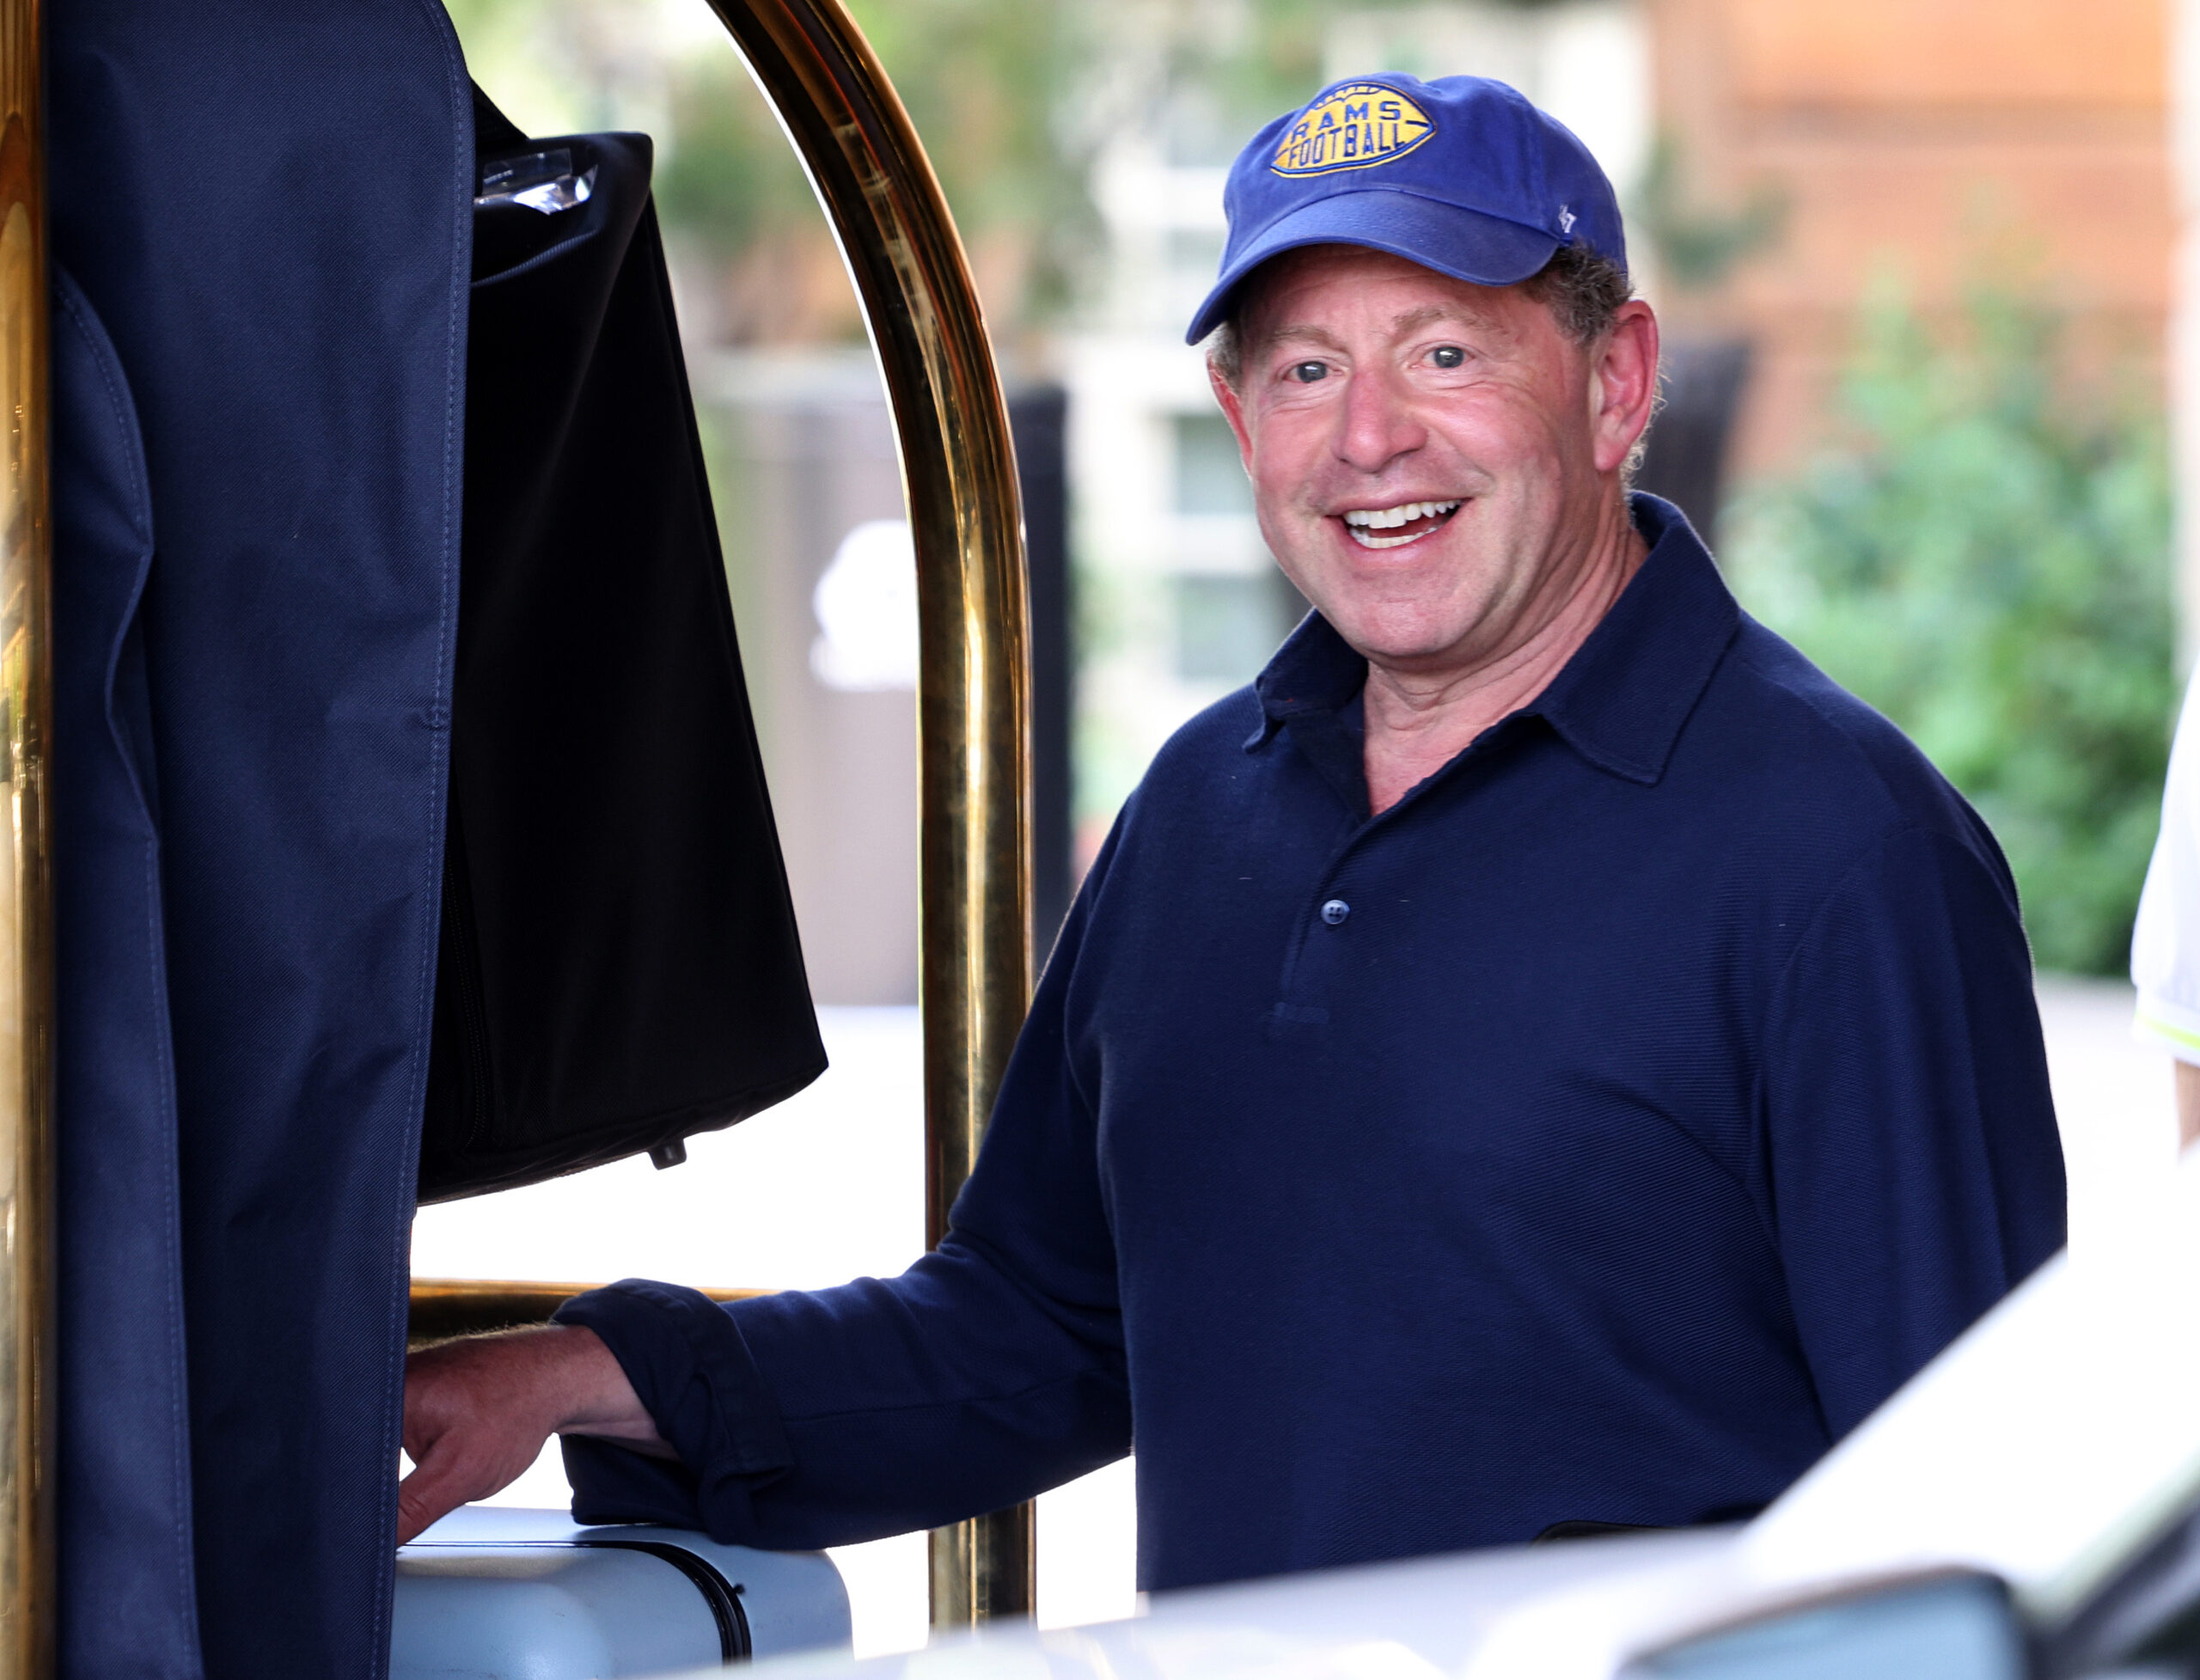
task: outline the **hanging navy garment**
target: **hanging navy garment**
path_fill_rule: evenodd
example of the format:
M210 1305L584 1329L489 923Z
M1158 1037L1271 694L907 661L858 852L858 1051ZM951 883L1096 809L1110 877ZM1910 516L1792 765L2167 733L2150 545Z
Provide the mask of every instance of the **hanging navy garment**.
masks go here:
M58 1010L67 1028L58 1063L59 1261L70 1301L70 1332L58 1340L60 1392L96 1402L75 1412L59 1465L60 1573L89 1604L131 1606L130 1615L76 1614L64 1618L64 1672L181 1680L199 1675L191 1524L173 1060L168 1041L154 772L144 642L136 612L154 549L144 467L126 379L95 316L66 272L56 272L52 303L57 714L62 722L54 757L54 836L68 862L55 879L59 938L73 959L59 965Z
M731 1123L806 1084L824 1066L744 686L650 191L647 138L602 134L531 143L470 91L449 21L431 0L351 0L291 14L86 0L56 15L49 41L57 380L56 636L63 1672L75 1678L317 1676L374 1680L384 1668L412 1200L523 1183Z
M409 1229L434 976L458 565L465 331L474 170L469 92L456 40L433 0L321 0L312 6L63 0L46 17L52 254L76 284L57 296L56 712L62 1672L75 1680L215 1676L374 1680L386 1663Z

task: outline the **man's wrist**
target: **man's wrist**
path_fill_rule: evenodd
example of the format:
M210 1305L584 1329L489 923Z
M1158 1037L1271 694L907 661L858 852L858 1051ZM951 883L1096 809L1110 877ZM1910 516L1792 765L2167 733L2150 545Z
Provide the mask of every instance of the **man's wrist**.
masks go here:
M630 1442L663 1444L654 1420L643 1405L620 1362L594 1329L582 1325L550 1325L543 1328L543 1334L565 1339L560 1357L567 1377L562 1417L552 1433L585 1435Z
M584 1326L552 1324L522 1331L537 1365L536 1380L531 1384L544 1407L541 1417L546 1434L591 1436L633 1443L660 1443L660 1434L616 1358L594 1330Z
M498 1369L491 1381L504 1394L499 1405L522 1408L541 1436L582 1434L644 1445L663 1440L616 1358L595 1331L583 1326L550 1324L497 1333L445 1345L474 1359L492 1353ZM433 1360L437 1349L422 1357Z
M705 1477L778 1471L792 1463L773 1396L766 1390L729 1308L689 1288L645 1279L626 1279L576 1296L558 1309L553 1323L587 1328L602 1338L663 1440L674 1445L665 1451ZM648 1437L628 1432L614 1418L607 1428L591 1425L588 1431L629 1448L649 1453Z

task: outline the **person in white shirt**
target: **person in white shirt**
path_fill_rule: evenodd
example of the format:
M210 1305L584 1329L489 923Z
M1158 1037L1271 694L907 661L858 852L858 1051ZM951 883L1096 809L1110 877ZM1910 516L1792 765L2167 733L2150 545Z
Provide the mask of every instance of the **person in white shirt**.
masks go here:
M2166 1047L2172 1056L2181 1148L2200 1136L2200 674L2184 702L2170 757L2160 832L2144 884L2132 942L2131 977L2137 992L2136 1026L2137 1035Z

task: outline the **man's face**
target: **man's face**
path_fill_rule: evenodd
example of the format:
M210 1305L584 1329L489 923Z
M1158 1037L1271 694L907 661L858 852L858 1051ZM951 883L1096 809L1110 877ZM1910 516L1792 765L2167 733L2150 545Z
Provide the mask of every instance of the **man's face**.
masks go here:
M1555 610L1604 541L1627 540L1617 472L1647 420L1656 361L1656 328L1645 306L1630 302L1605 339L1585 348L1561 331L1548 308L1520 290L1464 284L1387 254L1337 245L1290 254L1262 272L1243 324L1241 372L1234 388L1216 377L1216 393L1239 438L1266 542L1291 579L1351 645L1386 669L1440 674L1500 657Z

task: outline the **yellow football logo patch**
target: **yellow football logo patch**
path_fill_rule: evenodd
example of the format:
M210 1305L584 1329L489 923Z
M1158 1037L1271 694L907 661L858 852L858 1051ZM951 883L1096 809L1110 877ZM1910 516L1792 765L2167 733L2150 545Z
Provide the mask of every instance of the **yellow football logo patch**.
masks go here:
M1414 101L1395 89L1378 83L1356 82L1336 88L1300 114L1283 136L1270 166L1274 173L1286 177L1306 176L1369 167L1391 161L1418 146L1435 131L1434 124Z

